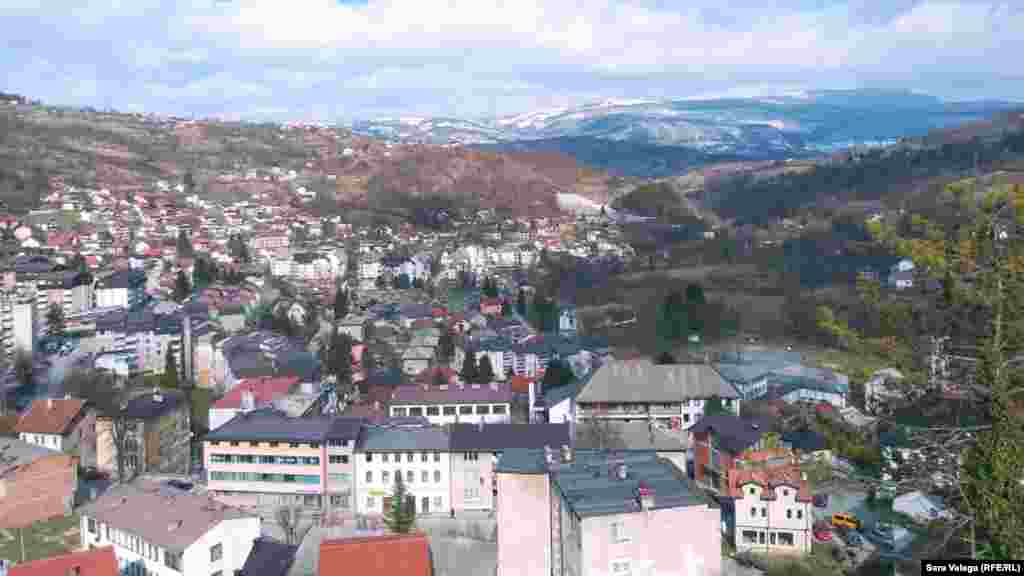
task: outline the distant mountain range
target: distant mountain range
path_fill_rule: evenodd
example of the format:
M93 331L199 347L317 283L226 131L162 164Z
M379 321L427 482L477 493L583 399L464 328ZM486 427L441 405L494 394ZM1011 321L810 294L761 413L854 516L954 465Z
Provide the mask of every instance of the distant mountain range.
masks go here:
M697 166L723 161L816 157L854 146L890 144L904 137L920 136L933 129L949 127L981 119L999 112L1020 107L1024 104L998 101L946 102L931 96L908 92L867 90L792 92L769 97L666 100L608 100L574 107L532 112L514 116L482 119L401 117L360 121L352 125L353 132L394 142L462 145L497 151L559 152L571 155L582 163L626 175L654 177L683 173Z

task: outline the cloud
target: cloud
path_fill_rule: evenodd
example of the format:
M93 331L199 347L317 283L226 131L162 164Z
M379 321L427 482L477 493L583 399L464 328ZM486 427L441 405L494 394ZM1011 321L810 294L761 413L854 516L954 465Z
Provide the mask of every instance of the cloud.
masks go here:
M333 0L211 0L173 4L157 0L64 2L0 2L8 49L0 53L0 72L8 83L2 88L56 103L143 107L157 112L288 118L348 118L400 112L468 116L510 113L600 97L685 97L700 94L756 90L758 86L795 85L817 88L867 86L917 89L945 97L1024 99L1015 59L1024 49L1024 6L1016 2L917 0L869 1L782 0L770 4L759 0L671 2L664 0L546 2L539 0L376 0L344 3Z

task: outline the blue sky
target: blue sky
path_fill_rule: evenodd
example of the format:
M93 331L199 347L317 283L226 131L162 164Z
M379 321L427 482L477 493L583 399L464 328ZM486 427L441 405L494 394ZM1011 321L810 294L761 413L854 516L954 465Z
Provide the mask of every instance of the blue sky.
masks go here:
M0 7L5 36L0 56L0 89L58 104L86 105L130 111L256 119L334 121L396 114L474 116L501 115L604 98L648 98L769 92L783 89L873 87L917 90L949 99L1024 99L1024 79L1018 57L1024 50L1024 2L909 0L733 0L542 1L538 0L379 0L340 2L333 0L207 0L192 3L161 0L2 0Z

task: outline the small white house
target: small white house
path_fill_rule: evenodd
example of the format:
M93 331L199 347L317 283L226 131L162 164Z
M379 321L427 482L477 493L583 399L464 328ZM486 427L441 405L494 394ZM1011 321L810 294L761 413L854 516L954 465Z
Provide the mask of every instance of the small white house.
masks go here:
M953 514L936 499L924 494L920 491L914 491L898 496L892 500L893 511L904 514L919 522L926 523L934 520L951 518Z

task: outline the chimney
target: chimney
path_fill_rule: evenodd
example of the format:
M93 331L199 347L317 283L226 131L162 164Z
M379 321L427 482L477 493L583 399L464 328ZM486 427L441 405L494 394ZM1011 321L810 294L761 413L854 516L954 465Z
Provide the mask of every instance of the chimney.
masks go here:
M72 566L68 571L68 576L80 576L81 574L81 567L79 566Z
M648 511L654 508L654 491L648 487L647 487L645 483L641 482L637 491L638 499L642 510Z
M255 399L254 392L250 389L245 389L242 391L241 404L241 409L248 411L254 410L255 406Z
M619 480L626 480L628 477L628 469L625 463L621 463L616 466L616 475Z
M154 387L153 392L153 401L156 403L162 403L164 399L163 395L162 394L159 389L159 388Z
M561 446L561 454L562 462L567 463L571 463L573 460L573 453L572 448L566 444Z
M47 398L46 402L47 404L47 408L48 410L52 410L53 408L53 399L51 398Z

